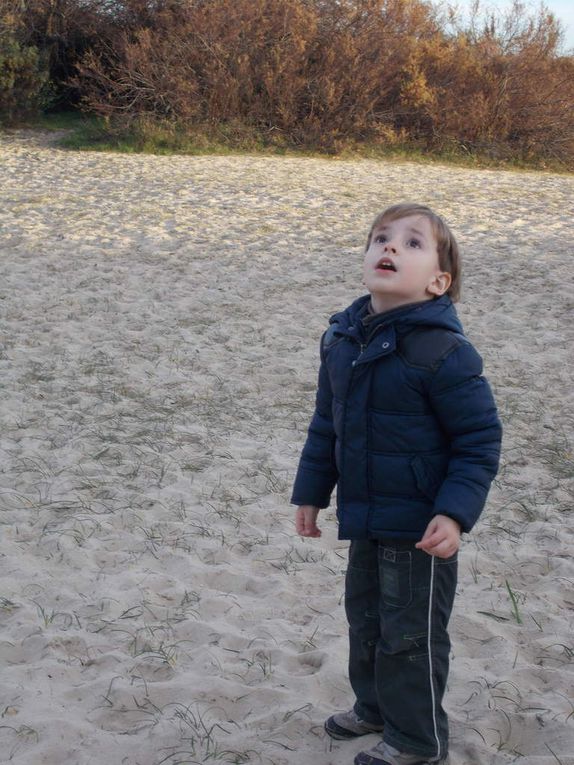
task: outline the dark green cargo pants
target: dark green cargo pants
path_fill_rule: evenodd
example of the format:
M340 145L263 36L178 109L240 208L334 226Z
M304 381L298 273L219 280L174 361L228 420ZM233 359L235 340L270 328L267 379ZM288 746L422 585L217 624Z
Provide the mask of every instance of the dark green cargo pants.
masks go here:
M349 626L350 644L349 673L351 685L356 696L355 710L361 718L372 723L384 723L384 739L399 750L423 756L440 759L446 756L448 748L448 720L442 704L448 674L450 643L447 629L457 582L457 555L447 559L437 558L415 548L414 543L392 540L352 541L349 553L349 565L346 577L345 605Z

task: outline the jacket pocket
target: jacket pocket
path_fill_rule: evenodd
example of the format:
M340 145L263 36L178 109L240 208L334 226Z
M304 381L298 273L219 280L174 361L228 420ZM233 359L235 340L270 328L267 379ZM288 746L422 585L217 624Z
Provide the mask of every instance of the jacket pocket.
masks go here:
M433 501L437 494L442 480L432 465L422 455L417 455L412 459L410 464L414 474L417 488L424 496Z

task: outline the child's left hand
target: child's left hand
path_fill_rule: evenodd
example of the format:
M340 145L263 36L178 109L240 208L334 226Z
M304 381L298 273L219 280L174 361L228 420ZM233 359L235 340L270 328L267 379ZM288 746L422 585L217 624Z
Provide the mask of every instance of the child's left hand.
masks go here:
M458 551L460 544L461 529L459 523L448 516L438 514L430 521L420 542L416 543L415 548L424 550L429 554L441 558L447 558L452 556Z

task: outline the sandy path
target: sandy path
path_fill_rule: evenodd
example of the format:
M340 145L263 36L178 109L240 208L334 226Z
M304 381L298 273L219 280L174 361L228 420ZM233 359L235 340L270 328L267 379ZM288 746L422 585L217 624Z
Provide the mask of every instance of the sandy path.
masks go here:
M289 489L313 404L318 340L329 315L361 293L361 247L372 216L387 204L406 199L426 202L445 215L458 234L465 254L465 290L459 310L469 335L482 352L505 425L504 462L482 522L463 548L458 604L453 619L453 664L447 705L452 717L452 765L493 765L515 761L540 765L574 765L574 602L572 222L574 179L552 175L478 171L412 164L241 157L159 157L63 152L32 132L0 136L0 368L1 372L0 589L0 761L32 765L150 765L205 762L348 765L361 744L334 745L321 731L324 716L348 705L345 626L341 600L346 544L337 541L332 510L323 514L323 539L304 541L293 536Z

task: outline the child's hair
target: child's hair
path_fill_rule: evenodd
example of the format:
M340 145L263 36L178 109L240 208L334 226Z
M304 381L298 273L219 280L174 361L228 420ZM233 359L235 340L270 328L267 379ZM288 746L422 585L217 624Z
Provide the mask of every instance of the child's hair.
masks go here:
M402 203L387 208L376 217L372 225L368 236L366 250L370 246L373 233L383 222L389 222L413 215L422 215L429 220L437 242L437 250L439 258L439 268L451 275L451 284L447 292L453 302L459 300L461 285L461 268L459 250L455 237L443 219L435 213L428 207L414 203Z

